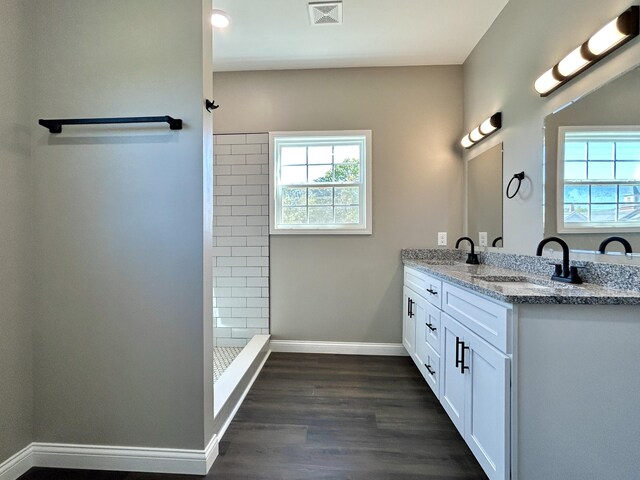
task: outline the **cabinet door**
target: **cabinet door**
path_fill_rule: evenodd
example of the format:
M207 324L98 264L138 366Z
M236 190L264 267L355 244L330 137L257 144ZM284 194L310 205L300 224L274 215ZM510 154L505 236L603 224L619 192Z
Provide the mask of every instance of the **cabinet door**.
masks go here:
M440 340L441 318L441 311L431 304L427 304L426 319L425 325L426 327L426 340L437 353L440 353Z
M464 436L465 396L467 372L462 373L459 364L461 352L460 344L464 339L467 332L460 324L443 312L441 318L441 365L440 386L441 402L445 410L462 436Z
M404 286L403 293L403 344L409 355L415 360L415 317L413 313L414 299L417 297L413 291Z
M509 478L510 441L510 359L505 355L474 334L468 334L464 343L469 347L465 355L465 365L469 367L467 374L470 380L467 391L465 418L465 440L481 465L491 480L503 480Z

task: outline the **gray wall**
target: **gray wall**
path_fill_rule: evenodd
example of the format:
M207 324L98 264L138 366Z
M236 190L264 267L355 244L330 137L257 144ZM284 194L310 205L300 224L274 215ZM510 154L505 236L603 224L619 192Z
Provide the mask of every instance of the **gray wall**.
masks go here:
M450 244L462 232L462 199L463 169L458 145L462 116L462 72L460 66L373 68L223 73L214 74L214 94L221 107L216 113L216 134L259 131L371 129L373 134L373 236L271 236L271 333L275 339L369 342L401 342L401 297L402 273L400 254L402 247L435 246L438 231L449 231Z
M545 236L557 235L557 183L558 128L562 126L599 125L640 125L640 68L636 69L615 80L555 114L548 116L545 122L545 175L546 179L545 192ZM559 236L564 238L572 247L591 250L596 250L603 239L615 233L575 234L564 233ZM621 233L632 244L634 251L640 251L640 233L629 233ZM612 243L606 251L625 251L619 243Z
M504 145L504 165L503 188L514 173L524 170L528 178L516 199L504 201L504 243L506 251L532 254L543 235L543 118L580 95L590 91L640 61L640 45L637 41L612 55L550 96L541 99L532 86L539 76L606 23L627 8L630 3L626 0L612 0L604 3L598 0L567 0L560 2L553 0L510 0L478 45L464 63L464 130L469 131L489 115L497 111L503 111L503 129L478 146L471 149L465 156L473 156L502 141Z
M35 441L52 442L201 449L213 430L212 380L211 270L205 253L211 242L211 141L210 115L203 112L203 94L210 90L210 53L210 31L202 12L210 12L211 0L53 0L34 4L35 67L34 114L29 125L36 125L38 118L156 115L168 114L184 119L185 130L171 132L167 126L95 128L66 127L60 136L52 136L42 127L33 128L37 277L34 339Z
M32 321L32 274L34 264L32 260L32 187L30 153L30 88L32 73L30 69L30 9L28 4L21 0L3 0L0 4L0 109L0 463L32 442L33 387L32 382L32 345L31 341Z

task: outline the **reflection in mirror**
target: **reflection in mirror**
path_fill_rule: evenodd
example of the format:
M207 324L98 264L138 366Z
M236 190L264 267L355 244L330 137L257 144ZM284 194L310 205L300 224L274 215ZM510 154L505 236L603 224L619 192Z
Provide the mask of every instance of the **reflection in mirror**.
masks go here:
M467 234L480 246L492 246L502 247L503 203L502 179L503 161L503 155L502 144L499 144L468 161L467 166Z
M544 236L558 236L564 239L572 249L595 251L606 238L615 235L625 237L631 244L634 252L640 252L640 68L635 68L591 93L586 95L545 119L545 187ZM624 247L615 241L607 248L607 252L624 252Z

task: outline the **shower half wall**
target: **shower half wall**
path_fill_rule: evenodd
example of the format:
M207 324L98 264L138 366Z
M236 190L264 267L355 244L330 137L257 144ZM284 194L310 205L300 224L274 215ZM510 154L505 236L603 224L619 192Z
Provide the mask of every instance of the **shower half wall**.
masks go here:
M217 357L231 359L256 335L269 334L269 221L268 190L269 186L268 133L236 134L214 135L214 249L214 345L219 349Z

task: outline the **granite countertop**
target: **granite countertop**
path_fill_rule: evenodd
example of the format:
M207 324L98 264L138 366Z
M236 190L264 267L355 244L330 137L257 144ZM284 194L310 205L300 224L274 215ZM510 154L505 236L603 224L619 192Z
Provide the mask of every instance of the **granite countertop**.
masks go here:
M550 280L550 276L543 276L524 271L516 270L483 264L479 265L469 265L461 261L442 259L403 258L403 264L453 284L458 285L503 302L513 304L578 304L601 305L640 305L640 291L615 289L591 283L584 283L579 285L567 284ZM517 283L505 283L506 280Z

